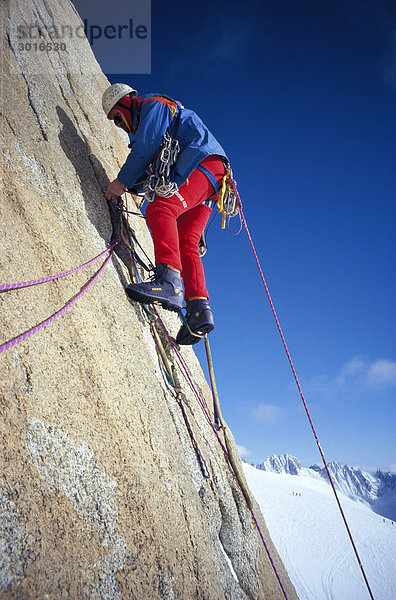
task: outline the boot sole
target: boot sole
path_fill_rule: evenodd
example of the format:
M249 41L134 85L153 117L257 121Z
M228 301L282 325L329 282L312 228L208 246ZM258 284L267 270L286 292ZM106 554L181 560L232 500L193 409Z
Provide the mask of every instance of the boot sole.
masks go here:
M180 341L177 336L175 341L180 345L193 345L197 343L203 338L192 335L188 330L187 333ZM202 326L198 332L193 332L203 336L209 333L214 329L214 324L208 323Z
M125 290L127 294L131 299L136 301L142 304L157 304L161 305L165 309L174 312L179 312L181 309L183 307L172 303L165 299L157 298L152 297L137 291L133 289L126 288Z

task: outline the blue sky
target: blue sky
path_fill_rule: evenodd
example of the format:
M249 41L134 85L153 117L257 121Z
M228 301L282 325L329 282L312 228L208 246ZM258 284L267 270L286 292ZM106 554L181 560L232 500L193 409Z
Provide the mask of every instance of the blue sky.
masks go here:
M364 467L396 470L395 425L396 360L394 306L395 288L395 168L396 22L384 0L348 1L263 0L240 2L201 1L193 6L177 1L167 3L152 0L152 66L150 75L117 75L116 64L108 79L130 83L142 93L163 91L197 112L226 149L232 164L248 223L302 387L327 459ZM306 465L321 461L306 417L244 231L237 238L221 230L218 216L208 231L209 249L204 262L217 327L210 337L223 413L247 460L259 462L271 454L287 452L296 456ZM203 347L196 352L204 365Z

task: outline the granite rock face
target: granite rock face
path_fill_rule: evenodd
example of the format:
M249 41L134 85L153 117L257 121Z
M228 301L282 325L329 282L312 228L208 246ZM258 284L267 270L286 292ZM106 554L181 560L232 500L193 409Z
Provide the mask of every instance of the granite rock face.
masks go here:
M99 600L279 600L284 598L244 499L211 427L168 344L165 349L179 384L183 386L185 408L212 478L204 479L174 393L164 376L147 319L141 308L127 298L123 288L129 281L127 267L117 254L87 292L71 308L45 328L0 355L0 423L0 599ZM32 280L71 270L108 248L112 235L112 223L103 190L125 160L127 139L118 134L102 114L100 97L108 83L84 38L67 39L67 52L41 52L39 65L33 52L19 52L14 32L18 26L38 23L44 42L53 23L66 22L77 28L82 22L69 0L2 0L2 72L6 73L1 91L2 194L0 208L1 238L0 268L1 284ZM104 259L70 276L32 287L0 293L1 345L53 315L69 302L102 265ZM210 392L192 348L181 350L196 385L209 407ZM290 599L297 598L266 530L264 521L255 503L259 522ZM142 218L130 216L131 227L148 254L152 256L151 238ZM180 325L175 315L160 311L173 336ZM131 198L130 209L137 210Z

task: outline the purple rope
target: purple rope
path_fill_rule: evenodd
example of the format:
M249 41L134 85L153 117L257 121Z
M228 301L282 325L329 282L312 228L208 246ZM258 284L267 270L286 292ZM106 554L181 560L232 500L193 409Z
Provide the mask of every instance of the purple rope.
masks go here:
M205 460L200 450L187 414L182 398L183 388L177 385L173 377L165 352L161 341L159 337L155 322L154 321L150 324L153 336L155 340L158 354L161 359L167 378L168 383L172 386L176 394L177 400L182 412L183 417L191 439L195 451L204 477L209 480L210 474Z
M219 434L205 404L205 403L192 380L185 362L177 348L173 340L163 322L156 308L154 310L176 355L199 402L227 458L236 478L239 487L244 497L263 544L265 550L274 572L283 593L285 599L288 600L288 597L273 559L259 524L253 508L250 503L243 488L243 484L240 482L238 474L235 472L230 455Z
M17 289L32 286L43 283L63 277L74 273L94 263L105 254L112 251L113 249L119 242L117 241L104 251L98 255L94 258L80 266L66 272L40 279L26 282L7 284L0 284L0 291L5 291L13 289Z
M201 470L205 479L210 479L210 473L208 469L207 464L200 450L198 443L196 439L186 411L182 398L181 394L177 390L179 389L174 386L174 387L177 392L177 399L182 412L183 417L186 425L195 450L200 464Z
M78 295L77 295L61 309L48 318L26 332L8 342L0 347L0 354L26 339L39 331L51 323L61 315L84 295L106 267L112 256L112 250L115 244L105 252L110 251L109 255L103 264L92 279L86 284ZM93 260L97 259L105 253L104 252Z

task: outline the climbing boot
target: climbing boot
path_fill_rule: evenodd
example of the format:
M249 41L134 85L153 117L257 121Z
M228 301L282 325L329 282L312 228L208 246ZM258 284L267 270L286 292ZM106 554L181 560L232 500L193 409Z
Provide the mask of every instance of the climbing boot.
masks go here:
M154 274L149 281L140 283L131 284L127 286L125 291L131 299L143 304L159 304L169 311L179 311L182 307L184 295L184 291L183 282L180 273L170 268L164 263L158 263L155 268Z
M176 342L181 345L192 345L200 341L201 337L213 330L214 326L213 314L209 305L209 301L206 299L198 299L187 301L187 312L184 318L184 322L179 331L176 338Z

